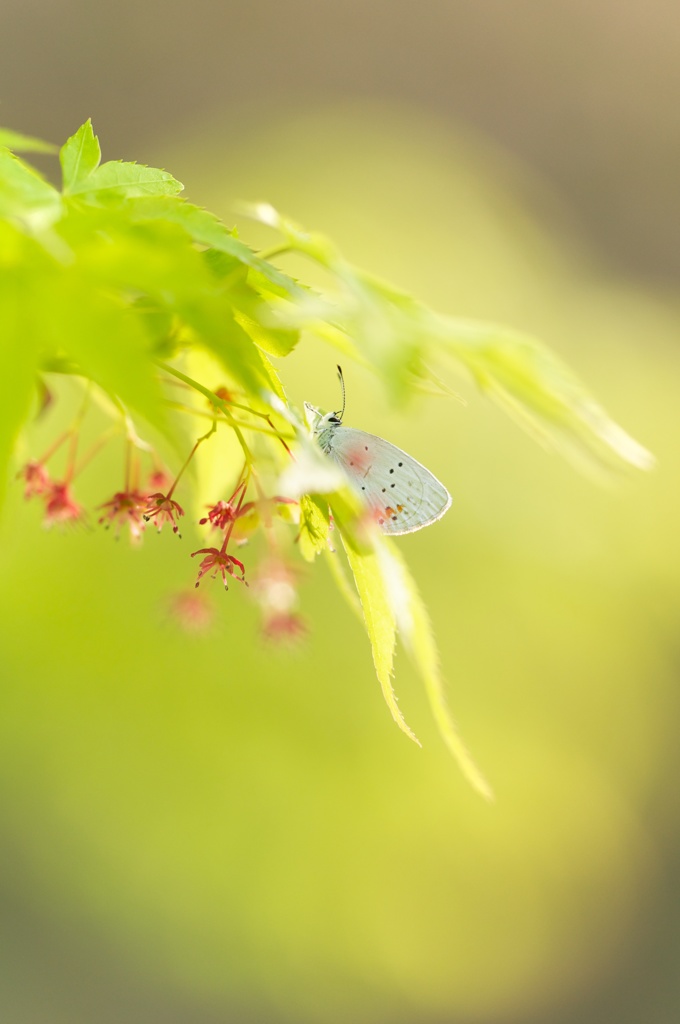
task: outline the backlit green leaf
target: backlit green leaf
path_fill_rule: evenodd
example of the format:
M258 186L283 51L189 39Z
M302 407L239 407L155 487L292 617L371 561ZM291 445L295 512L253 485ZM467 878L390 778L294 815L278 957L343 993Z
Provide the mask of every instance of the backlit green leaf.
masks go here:
M316 556L327 547L329 527L328 505L322 499L309 495L302 495L300 499L300 517L298 542L301 554L306 561L313 562Z
M83 291L78 274L73 267L44 275L39 290L34 289L34 301L41 311L40 334L42 358L47 363L55 356L73 360L80 374L90 378L110 394L119 398L130 410L143 416L161 432L167 431L167 417L154 363L151 358L149 338L133 311L110 296Z
M183 189L183 185L166 171L135 163L119 161L109 161L99 166L84 180L70 189L70 195L81 194L95 195L100 199L161 195L175 195Z
M279 293L293 298L306 296L306 290L267 261L260 258L246 244L241 241L214 215L205 210L182 200L158 197L151 199L138 199L130 206L130 216L134 219L148 220L161 218L181 226L193 241L233 256L241 263L258 272Z
M57 147L52 144L8 129L0 128L0 145L14 151L51 153L56 152Z
M420 746L420 742L407 724L399 708L391 682L396 641L396 622L391 600L386 587L377 552L358 549L351 538L340 530L348 560L356 585L371 646L375 670L386 702L396 723L407 736Z
M469 370L480 387L540 443L559 452L573 461L581 468L596 470L629 467L646 470L654 465L654 457L612 420L576 377L556 355L535 339L496 325L488 325L441 317L438 334L442 343Z
M340 292L331 323L327 322L330 313L307 299L307 327L340 347L347 336L378 374L390 398L399 405L412 393L414 380L427 380L427 360L445 354L470 372L483 391L491 397L538 441L572 459L581 469L606 469L626 467L649 470L654 464L653 456L613 421L565 365L544 346L532 338L502 327L439 316L404 292L351 265L327 238L307 231L281 215L266 203L247 208L252 216L283 234L289 249L303 253L335 275ZM297 312L305 314L304 301Z
M299 331L276 327L275 311L260 300L246 289L242 288L231 297L236 309L235 317L241 326L257 345L270 355L281 357L288 355L298 343L300 336Z
M447 705L439 658L428 613L414 581L400 552L391 540L384 538L377 551L377 558L400 636L423 681L434 717L443 739L469 783L487 799L493 799L493 791L472 758L457 729Z
M98 139L94 134L90 118L78 130L74 135L69 138L60 151L60 161L62 169L62 185L64 194L72 194L83 191L93 173L99 165L101 157L101 152Z
M50 225L59 217L61 210L61 198L58 192L35 170L5 148L0 148L0 216L11 220L33 230L39 230Z

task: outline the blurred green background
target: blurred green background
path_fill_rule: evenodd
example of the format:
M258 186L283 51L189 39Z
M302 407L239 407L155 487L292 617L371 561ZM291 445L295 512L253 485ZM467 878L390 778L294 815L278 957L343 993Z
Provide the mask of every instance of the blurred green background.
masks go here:
M303 648L280 654L261 648L255 608L241 589L212 587L219 621L208 636L183 635L167 616L167 596L193 579L193 536L148 535L138 551L102 532L43 532L38 512L13 487L0 527L0 1013L11 1024L116 1022L337 1021L666 1024L680 1017L680 809L678 805L678 385L678 67L680 15L670 3L436 4L223 3L120 5L110 9L38 2L4 7L0 67L0 122L59 142L91 115L108 158L138 159L166 167L186 183L188 197L232 219L237 199L268 199L301 222L329 233L350 258L449 313L498 320L543 337L576 369L619 422L659 457L655 473L602 488L544 452L463 381L452 381L468 403L428 399L403 416L387 408L372 379L347 366L348 423L384 435L426 463L451 489L455 504L442 523L400 542L432 611L454 712L498 796L489 807L466 788L437 734L418 682L400 654L396 682L402 709L425 746L420 751L397 731L382 701L365 637L319 564L301 587L310 636ZM280 368L293 400L337 405L334 351L307 340ZM111 467L106 458L84 474L81 495L95 503L110 493ZM263 229L238 222L245 240L268 245ZM50 428L42 423L27 440L39 452Z

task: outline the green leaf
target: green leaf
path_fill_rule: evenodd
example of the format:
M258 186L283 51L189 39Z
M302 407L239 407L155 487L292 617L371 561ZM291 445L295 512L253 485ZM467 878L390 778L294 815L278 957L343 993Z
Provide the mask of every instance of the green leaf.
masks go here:
M363 622L363 615L361 606L356 590L352 585L348 577L341 564L337 551L333 550L327 545L323 552L332 577L339 591L347 603L354 614Z
M212 248L201 254L214 276L224 287L235 310L235 318L256 344L270 355L281 357L289 354L300 340L300 330L289 328L277 307L264 300L261 294L248 283L249 275L261 284L264 280L261 274L255 272L233 255ZM273 295L272 288L267 288L268 295Z
M488 800L493 800L493 792L462 740L447 706L438 653L428 613L404 559L395 545L387 538L383 538L377 550L377 558L386 591L390 596L390 602L400 636L423 681L433 714L441 735L465 777L472 787Z
M237 321L257 345L270 355L281 357L288 355L298 343L301 332L275 326L276 315L273 309L261 300L249 289L244 287L232 292L230 297L235 306L235 317Z
M271 362L262 350L256 349L257 356L268 385L264 393L268 390L282 402L286 404L286 396L278 374L277 373Z
M194 305L183 305L180 312L183 319L195 332L195 339L216 356L234 381L255 397L272 386L272 380L252 340L236 321L228 306L216 296L204 296L201 302Z
M351 265L328 239L299 227L265 203L248 208L251 215L283 234L288 249L306 254L333 274L342 291L334 311L311 298L298 302L293 325L306 327L340 348L347 345L347 338L354 342L365 361L377 371L392 402L399 405L414 391L414 381L422 383L428 379L427 360L444 353L471 372L478 385L539 442L560 452L584 470L598 470L628 467L646 470L654 466L653 456L621 428L590 395L577 378L555 355L534 339L503 327L439 316L406 293Z
M35 170L5 148L0 148L0 216L27 227L31 230L45 228L57 220L61 213L61 198L58 192Z
M81 307L77 315L72 315L72 335L66 340L65 349L78 363L85 373L106 391L120 398L131 410L144 416L148 423L167 435L167 421L162 392L146 347L147 338L137 319L126 311L101 301L95 300Z
M28 416L37 380L38 340L35 321L32 315L34 296L33 291L25 276L18 270L10 271L6 269L0 275L0 344L3 362L3 369L0 375L0 504L4 497L7 480L7 469L20 429Z
M174 196L185 187L166 171L131 162L109 161L99 166L85 178L70 187L69 195L85 195L99 199L133 198L143 196Z
M24 135L9 129L0 128L0 145L14 151L51 153L56 152L57 147L50 143L45 142L36 138Z
M94 134L90 118L78 130L74 135L70 137L61 149L59 154L62 171L62 187L65 195L82 191L88 180L99 165L101 157L101 152L98 139Z
M341 536L360 599L365 624L371 645L374 665L384 698L396 723L403 732L419 746L420 742L407 724L399 708L391 682L396 641L396 622L390 598L376 551L360 550L342 528Z
M33 301L40 306L41 324L40 336L42 359L47 366L56 357L74 360L80 374L85 375L169 437L167 417L162 392L151 356L149 338L134 308L126 306L113 297L86 290L75 266L64 270L58 267L45 274L34 290Z
M164 219L182 227L193 241L233 256L241 263L260 273L279 294L295 299L306 295L307 291L287 275L280 271L269 262L260 258L246 244L242 242L213 214L181 199L166 197L144 199L140 198L132 202L129 213L132 218L138 220Z
M219 286L205 261L181 229L175 223L162 220L128 223L128 205L93 209L69 199L67 216L63 226L63 235L77 255L77 263L85 288L105 294L117 291L122 303L134 302L140 310L139 299L143 297L154 304L159 313L164 310L175 318L177 329L182 331L182 343L200 344L217 356L235 383L257 396L264 389L274 387L274 379L255 344L235 319L229 295ZM166 355L175 342L167 335L155 354Z
M648 470L654 465L654 457L612 420L568 367L554 354L536 339L496 325L471 322L449 318L438 318L439 324L432 329L445 348L469 370L480 387L543 446L558 451L582 469L598 471L626 467Z
M328 543L329 524L328 505L322 499L309 495L303 495L300 499L300 525L298 541L300 552L307 562L313 562L316 556L326 548Z

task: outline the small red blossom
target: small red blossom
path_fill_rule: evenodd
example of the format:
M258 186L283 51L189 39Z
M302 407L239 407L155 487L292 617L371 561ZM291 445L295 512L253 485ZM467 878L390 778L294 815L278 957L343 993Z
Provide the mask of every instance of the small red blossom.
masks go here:
M179 529L176 519L184 515L184 511L181 506L168 495L158 492L145 497L146 508L142 512L143 519L147 522L154 518L158 527L160 533L165 522L172 524L173 533L179 534Z
M298 613L285 612L277 613L264 617L261 628L264 639L277 644L295 642L306 636L308 629L302 617Z
M213 579L220 575L226 589L228 589L227 576L242 582L247 586L245 579L245 569L243 563L225 551L214 548L198 549L192 553L191 557L201 554L207 555L201 562L195 587L198 587L203 576L213 570L212 575ZM234 571L235 567L242 572L240 576L235 575Z
M273 515L285 518L290 514L285 510L288 506L298 504L294 500L279 496L251 501L239 504L236 498L242 485L240 485L228 501L221 500L209 507L208 515L199 520L199 525L211 524L215 528L223 531L230 530L229 535L237 545L244 545L262 520L269 524Z
M45 502L45 514L44 525L49 528L55 523L75 522L80 521L84 518L84 512L82 508L74 499L70 491L70 486L68 482L52 482L44 494Z
M306 624L298 612L297 573L290 565L278 557L271 557L259 570L253 588L255 598L260 607L262 614L261 631L265 639L277 643L300 640L307 632Z
M166 490L170 483L170 478L164 469L157 467L149 474L148 485L149 492L153 494L160 492L165 493Z
M35 496L41 496L46 493L50 485L50 480L49 473L44 463L35 461L30 461L21 469L17 478L25 480L24 497L27 500Z
M209 522L217 529L224 530L232 523L252 509L254 502L249 502L239 508L230 501L219 500L215 505L209 507L209 511L207 516L199 520L199 525L204 525Z
M202 592L197 592L193 589L186 591L182 591L172 595L167 605L170 616L186 633L205 634L213 624L215 616L215 609Z
M148 504L148 498L137 491L130 491L116 492L112 498L98 507L99 510L106 510L98 521L100 525L104 524L108 530L111 525L115 526L116 539L118 539L122 526L127 523L133 541L139 541L146 525L142 515Z

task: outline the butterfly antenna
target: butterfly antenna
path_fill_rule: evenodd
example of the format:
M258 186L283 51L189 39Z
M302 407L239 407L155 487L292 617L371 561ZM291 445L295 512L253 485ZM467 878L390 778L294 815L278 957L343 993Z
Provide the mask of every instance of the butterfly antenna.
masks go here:
M338 364L337 367L338 375L341 386L342 392L342 408L338 415L341 420L343 419L345 409L346 401L346 397L345 384L343 374L341 367Z

